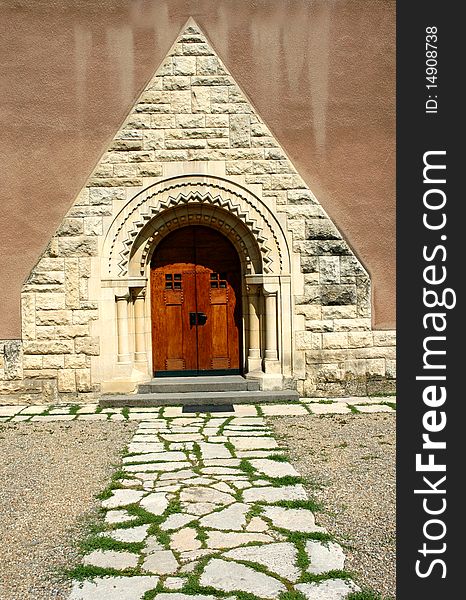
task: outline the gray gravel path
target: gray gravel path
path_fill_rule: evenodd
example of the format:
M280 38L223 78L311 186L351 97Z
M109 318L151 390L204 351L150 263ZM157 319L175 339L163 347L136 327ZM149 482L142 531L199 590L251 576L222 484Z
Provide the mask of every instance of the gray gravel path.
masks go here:
M73 543L82 536L84 517L93 513L100 503L93 497L106 486L113 470L112 463L118 462L122 450L132 436L137 423L115 422L53 422L47 423L13 423L0 425L0 600L64 600L69 593L70 583L60 579L59 570L70 566L77 558Z
M357 575L357 582L378 592L385 598L395 598L395 416L391 414L359 414L326 416L279 417L268 420L283 446L287 448L291 461L302 476L311 482L308 488L312 495L323 503L324 511L316 514L316 521L327 528L343 546L347 557L345 568ZM312 482L323 484L321 489L316 489Z

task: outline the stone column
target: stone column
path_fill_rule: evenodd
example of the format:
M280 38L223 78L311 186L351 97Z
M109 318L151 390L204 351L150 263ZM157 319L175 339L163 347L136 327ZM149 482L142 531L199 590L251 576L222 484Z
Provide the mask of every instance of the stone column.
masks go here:
M265 373L278 374L280 373L280 364L278 358L277 329L277 291L267 290L264 285L263 291L265 303L265 341L264 364Z
M146 363L145 338L145 289L141 288L136 290L134 297L134 320L135 342L135 351L134 358L136 363Z
M248 285L247 289L249 320L248 354L247 359L248 369L248 373L258 372L262 372L261 365L262 361L261 357L260 338L260 307L259 309L260 298L259 294L260 290L258 285Z
M114 296L116 300L117 322L118 352L118 363L131 363L131 358L129 348L128 321L128 302L130 297L128 292L123 294Z

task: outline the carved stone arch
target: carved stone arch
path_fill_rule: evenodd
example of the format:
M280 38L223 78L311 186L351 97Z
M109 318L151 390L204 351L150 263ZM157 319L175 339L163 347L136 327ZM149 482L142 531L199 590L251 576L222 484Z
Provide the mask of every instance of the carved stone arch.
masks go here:
M163 238L175 229L192 225L202 225L215 229L231 241L237 252L241 262L243 274L254 274L263 272L264 257L256 239L243 223L233 214L228 212L222 208L209 204L196 202L195 196L187 202L161 212L156 216L142 229L132 245L127 271L129 277L135 277L144 276L148 265L156 248Z
M113 373L120 377L130 374L131 382L152 377L151 296L150 275L151 258L161 240L174 230L191 225L203 225L217 230L229 240L237 251L241 263L242 297L242 369L246 376L258 379L262 389L282 389L283 381L293 378L293 342L290 333L293 328L291 281L292 260L295 269L295 256L291 256L288 237L284 234L285 220L281 221L264 201L249 190L235 182L220 177L196 174L185 174L160 181L140 191L129 200L115 199L115 217L106 231L101 256L101 277L105 295L102 305L104 312L115 315L116 336L112 338L112 327L106 328L102 344L104 357L114 356Z
M221 216L231 215L223 221L222 226L243 257L249 251L248 258L245 258L250 273L258 271L259 266L257 257L253 260L251 243L245 240L247 231L253 237L260 251L262 273L270 274L286 274L290 272L290 257L286 239L279 221L262 200L240 185L218 177L192 174L168 179L157 183L141 191L122 208L109 228L104 245L104 273L111 278L127 277L134 268L134 257L140 249L145 236L140 234L150 231L153 223L157 223L160 216L162 225L168 217L172 218L172 210L185 206L183 218L193 210L191 206L195 204L201 206L206 216L210 213L209 218L217 219L215 212ZM146 248L142 251L141 260L150 250ZM231 222L231 216L238 222L235 227Z

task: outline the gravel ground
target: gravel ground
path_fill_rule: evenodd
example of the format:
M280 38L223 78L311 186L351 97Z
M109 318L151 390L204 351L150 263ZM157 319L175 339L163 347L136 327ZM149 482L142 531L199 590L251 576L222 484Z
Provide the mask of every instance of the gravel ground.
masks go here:
M70 586L60 575L60 570L71 566L77 558L75 543L82 535L86 516L92 515L100 503L93 497L107 486L113 468L112 463L118 462L120 453L131 437L136 426L135 422L78 422L66 423L16 423L0 425L0 600L61 600L68 597Z
M322 503L324 511L316 514L316 521L328 529L344 547L347 558L345 568L354 573L359 584L380 593L383 598L395 598L395 525L395 415L373 414L357 415L347 415L291 417L278 417L269 420L283 447L287 448L291 461L303 477L309 481L308 489L313 496ZM315 484L323 486L317 490Z

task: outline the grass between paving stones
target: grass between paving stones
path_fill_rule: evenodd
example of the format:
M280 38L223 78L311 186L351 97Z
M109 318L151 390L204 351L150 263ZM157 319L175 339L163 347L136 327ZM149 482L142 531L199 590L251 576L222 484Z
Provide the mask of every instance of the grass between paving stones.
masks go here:
M161 515L155 515L145 510L137 504L132 504L119 508L128 512L134 519L123 523L107 524L99 520L89 523L87 527L88 536L78 544L81 554L86 554L95 550L127 551L140 554L144 546L144 542L120 542L104 535L97 535L104 532L131 528L149 523L148 535L154 535L164 547L169 548L170 534L160 529L160 524L171 514L182 511L178 501L172 501ZM64 573L67 578L79 580L100 576L117 576L122 575L129 576L141 574L140 569L136 567L119 570L80 564ZM101 509L101 514L105 513L105 509Z
M288 462L290 462L289 461L288 457L284 454L274 454L267 457L268 460L272 460L276 462L282 462L280 463Z
M129 409L128 407L124 407L121 409L121 413L123 417L127 420L129 419Z
M295 532L279 528L274 528L279 532L290 542L294 545L297 550L296 566L300 569L302 574L297 583L311 583L318 582L330 579L353 579L352 573L342 570L333 570L317 575L306 572L310 564L310 560L305 548L306 541L311 540L317 540L323 542L329 542L334 539L330 534L319 532L306 533L302 532Z
M239 469L245 473L253 477L255 477L257 473L257 472L256 468L252 465L248 459L243 458L240 462Z
M263 505L257 503L253 503L255 504L250 505L250 509L248 511L246 515L246 518L248 522L255 516L262 517L262 511Z
M114 577L119 576L133 576L140 575L139 569L137 567L133 568L128 568L120 570L109 568L105 568L81 564L66 572L66 576L71 579L79 581L82 581L89 578L110 576Z
M301 598L301 595L296 596L297 593L293 588L295 584L275 573L262 564L253 561L238 559L232 560L224 556L220 553L203 558L198 564L192 573L188 574L187 582L183 587L181 592L192 595L200 594L213 595L217 597L224 597L227 595L233 594L239 598L257 599L257 596L243 592L232 590L228 592L219 592L216 588L200 586L199 579L206 564L213 558L217 557L229 562L234 562L237 564L241 564L281 582L288 590L282 594L288 593L290 598ZM351 573L341 570L333 570L320 575L316 575L305 573L299 578L298 583L311 582L318 582L330 579L352 579ZM309 560L303 549L298 549L298 555L297 566L304 570L309 564ZM241 547L260 546L260 543L252 543ZM303 551L306 557L306 561L299 559Z
M287 476L272 478L274 477L263 476L259 478L263 480L269 482L272 487L292 486L299 484L303 484L307 481L300 476L286 475Z
M359 410L353 405L348 404L347 407L350 409L351 413L356 414L361 414ZM324 417L327 415L322 415L320 416Z
M254 467L248 459L243 458L240 462L239 469L248 475L251 481L257 481L259 480L268 482L273 487L278 487L287 486L306 483L302 477L298 476L287 475L282 477L273 477L262 474ZM281 462L287 462L286 459Z
M302 583L317 583L328 580L332 579L353 580L354 577L351 573L344 570L332 570L318 575L309 573L304 573L301 578L299 582Z
M96 535L88 538L82 541L79 546L81 551L86 554L95 550L102 550L123 551L132 552L138 554L141 552L144 547L144 542L122 542L106 536L105 535Z
M315 541L328 542L334 541L334 535L324 532L304 532L292 531L285 529L279 528L275 528L275 530L283 535L290 542L294 544L298 547L300 545L304 546L306 541L311 540ZM264 519L268 519L265 516Z
M237 458L236 451L234 445L229 441L225 442L223 444L230 452L232 456L232 458Z
M207 546L207 539L208 541L207 529L202 527L197 520L193 522L189 523L189 527L196 530L196 539L201 542L201 548L206 550Z
M218 429L218 434L219 436L223 435L223 432L226 426L230 424L233 419L236 418L233 416L229 416L231 417L227 417L227 418L224 422Z
M396 411L397 404L387 401L386 402L382 402L379 404L387 406L391 408Z
M264 417L265 416L261 406L259 405L255 405L255 407L257 411L257 416L262 417Z
M279 600L307 600L307 597L302 593L296 590L292 590L294 591L290 591L282 592L279 596Z
M310 498L306 500L280 500L267 504L270 506L276 506L286 508L301 509L305 509L314 512L323 512L323 505L315 499Z
M140 554L144 547L144 542L120 542L105 535L105 530L109 531L149 524L148 535L156 537L157 541L166 548L170 547L171 534L160 529L161 523L171 514L183 512L179 499L171 501L162 515L155 515L143 509L137 503L117 508L126 510L134 519L125 523L109 524L99 523L94 531L80 546L83 553L95 550L105 550L128 551ZM205 566L212 558L217 557L227 560L222 554L223 550L214 551L208 556L203 558L196 566L195 570L187 575L186 582L181 591L190 594L205 594L223 598L234 593L238 600L258 600L257 596L240 591L220 592L216 588L200 586L199 578ZM309 560L305 550L306 539L329 541L333 539L331 535L318 532L310 533L292 532L272 526L268 518L263 517L269 524L271 528L281 534L284 539L293 543L299 552L297 564L303 572L309 566ZM137 575L142 573L139 567L120 570L100 568L89 565L80 565L67 574L71 577L80 580L90 577L109 575ZM260 479L276 486L294 485L302 482L302 478L294 476L275 478L258 475L257 471L248 459L241 459L239 471L248 474L250 479ZM265 566L249 561L236 561L281 581L287 589L288 596L283 596L284 600L302 600L302 595L296 592L288 581L271 572ZM344 571L333 571L321 575L303 574L299 582L313 582L337 578L351 578L350 574ZM281 501L271 504L290 508L304 508L314 511L320 508L314 500ZM119 480L127 477L127 473L118 468L113 475L110 485L98 496L102 498L111 496L112 489L120 487ZM207 545L208 530L195 523L190 525L196 530L196 537L204 549ZM158 593L165 590L162 578L156 588L144 594L144 600L151 600ZM263 503L257 503L251 507L248 517L262 514ZM202 458L199 444L193 443L193 454L202 465ZM277 462L287 462L287 457L283 454L276 454ZM237 501L242 501L242 490L237 491ZM252 542L243 546L257 546L259 542ZM218 510L224 509L223 505Z
M200 446L198 442L193 442L192 452L198 462L198 467L200 467L203 465L203 461L202 452Z
M358 592L353 592L348 595L346 600L396 600L392 597L385 597L385 599L378 593L368 589L365 589Z

